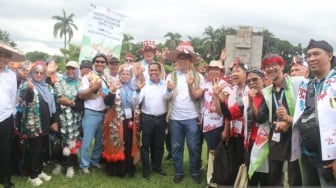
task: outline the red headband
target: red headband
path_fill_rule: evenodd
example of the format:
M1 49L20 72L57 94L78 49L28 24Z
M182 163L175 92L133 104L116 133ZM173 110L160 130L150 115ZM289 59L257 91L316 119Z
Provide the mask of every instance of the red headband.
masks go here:
M278 55L274 55L274 56L269 57L262 61L261 66L263 70L265 66L265 65L273 63L276 63L280 65L280 66L285 65L285 61L282 57Z

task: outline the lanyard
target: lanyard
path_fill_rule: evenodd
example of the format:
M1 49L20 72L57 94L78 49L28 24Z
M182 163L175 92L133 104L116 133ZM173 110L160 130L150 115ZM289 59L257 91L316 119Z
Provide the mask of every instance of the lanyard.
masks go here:
M277 99L276 98L275 93L273 93L273 98L275 105L276 109L280 108L279 107L279 104ZM284 91L282 88L280 96L280 100L282 103Z

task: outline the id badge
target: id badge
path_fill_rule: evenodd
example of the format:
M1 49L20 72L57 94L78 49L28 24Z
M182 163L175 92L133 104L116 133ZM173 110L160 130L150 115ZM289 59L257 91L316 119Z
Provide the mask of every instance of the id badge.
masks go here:
M281 135L282 134L273 132L272 141L276 142L280 142L280 139Z
M128 108L124 109L124 111L126 120L127 119L133 118L132 117L132 109L131 108Z
M234 129L234 133L241 134L242 132L243 126L243 122L238 120L233 124Z

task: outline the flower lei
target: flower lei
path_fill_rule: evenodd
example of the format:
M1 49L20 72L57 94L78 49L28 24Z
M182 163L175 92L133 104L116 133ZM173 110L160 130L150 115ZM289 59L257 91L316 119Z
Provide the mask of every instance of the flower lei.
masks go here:
M118 148L122 147L124 143L122 139L119 135L119 130L118 132L120 121L121 123L124 119L123 116L123 112L121 106L120 91L119 88L116 92L115 101L115 110L117 114L117 116L111 121L109 125L111 129L110 130L110 138L114 146L118 147Z
M110 139L110 142L107 142L112 145L114 149L111 151L103 151L102 153L102 157L106 159L107 162L111 162L122 161L125 159L124 148L124 141L121 135L120 134L120 127L122 130L123 122L123 112L121 106L120 93L120 92L119 88L116 92L115 102L114 109L115 113L116 113L111 121L108 125L109 127L108 138L105 139Z

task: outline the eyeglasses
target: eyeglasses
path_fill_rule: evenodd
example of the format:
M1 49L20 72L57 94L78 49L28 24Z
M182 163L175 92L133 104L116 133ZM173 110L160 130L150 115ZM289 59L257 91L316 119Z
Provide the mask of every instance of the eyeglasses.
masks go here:
M133 60L131 59L126 59L125 62L133 62Z
M95 61L95 63L101 64L105 64L107 62L103 61Z
M280 65L277 63L269 63L271 64L267 64L263 66L264 69L268 69L277 67L278 66Z
M256 77L246 80L246 83L249 84L252 82L255 83L257 82L259 78Z
M43 75L43 72L37 71L35 71L34 74L39 75L37 74Z

